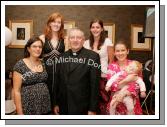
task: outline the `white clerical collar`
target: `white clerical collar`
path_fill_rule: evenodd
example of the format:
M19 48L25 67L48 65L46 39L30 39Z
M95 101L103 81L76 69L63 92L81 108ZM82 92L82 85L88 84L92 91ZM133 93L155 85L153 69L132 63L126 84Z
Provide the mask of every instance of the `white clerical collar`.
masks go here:
M76 52L72 52L72 53L75 57L77 54Z
M77 51L73 51L71 50L73 56L75 56L79 55L79 54L83 48L83 46L81 49Z

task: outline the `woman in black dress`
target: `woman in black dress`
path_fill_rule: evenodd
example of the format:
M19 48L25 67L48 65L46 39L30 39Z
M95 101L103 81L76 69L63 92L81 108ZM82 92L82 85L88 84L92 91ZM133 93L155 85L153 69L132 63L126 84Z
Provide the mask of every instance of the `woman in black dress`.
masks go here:
M44 60L46 68L48 74L48 78L47 83L49 89L51 100L51 104L53 105L53 97L54 92L53 91L53 87L56 87L55 75L56 69L56 63L57 59L61 53L63 53L65 49L64 42L64 21L63 16L59 13L54 13L50 15L47 21L46 26L44 30L44 34L40 36L40 38L44 43L43 51L44 53Z
M18 115L35 115L50 114L51 110L51 105L49 91L46 83L47 79L48 76L43 63L40 58L41 58L43 44L39 37L34 37L30 39L29 39L26 45L25 44L24 54L24 58L18 61L15 65L13 71L13 86L14 100L16 107L16 111Z

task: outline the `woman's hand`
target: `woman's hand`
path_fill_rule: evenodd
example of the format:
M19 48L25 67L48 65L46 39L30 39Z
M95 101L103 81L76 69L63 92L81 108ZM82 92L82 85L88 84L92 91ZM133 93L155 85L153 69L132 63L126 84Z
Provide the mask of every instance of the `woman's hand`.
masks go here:
M17 115L24 115L23 112L17 112Z
M141 91L140 93L140 97L143 98L147 97L146 96L146 92L145 91Z
M109 86L106 86L105 89L107 92L111 89L110 88Z
M96 112L90 111L88 111L88 115L96 115Z
M136 81L137 79L137 75L135 74L132 74L128 75L125 79L121 80L118 84L118 87L121 88L126 85L130 82Z

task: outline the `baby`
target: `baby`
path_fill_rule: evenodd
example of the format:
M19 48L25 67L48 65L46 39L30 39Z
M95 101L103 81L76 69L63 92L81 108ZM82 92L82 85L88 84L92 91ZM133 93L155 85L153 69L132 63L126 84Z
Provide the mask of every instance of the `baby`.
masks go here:
M129 63L129 64L125 69L125 70L119 72L113 75L108 81L106 85L105 90L108 91L110 90L112 85L114 85L118 86L118 82L124 79L129 75L134 75L136 78L136 80L132 82L130 82L122 88L120 90L116 90L116 92L114 94L110 103L110 114L113 115L115 114L115 110L117 105L119 102L123 102L125 105L127 109L127 114L129 114L133 115L134 113L134 103L132 94L133 95L137 96L135 95L137 94L136 91L139 86L140 91L140 95L142 98L146 97L146 89L145 84L142 79L142 78L138 76L139 72L141 72L142 68L142 64L140 62L136 61L133 61Z

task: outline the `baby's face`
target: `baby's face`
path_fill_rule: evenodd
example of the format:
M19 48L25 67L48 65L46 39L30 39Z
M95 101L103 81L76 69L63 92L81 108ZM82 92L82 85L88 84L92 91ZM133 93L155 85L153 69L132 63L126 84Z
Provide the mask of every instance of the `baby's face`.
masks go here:
M127 73L130 74L135 73L136 74L138 70L138 66L133 62L129 64L126 68Z

